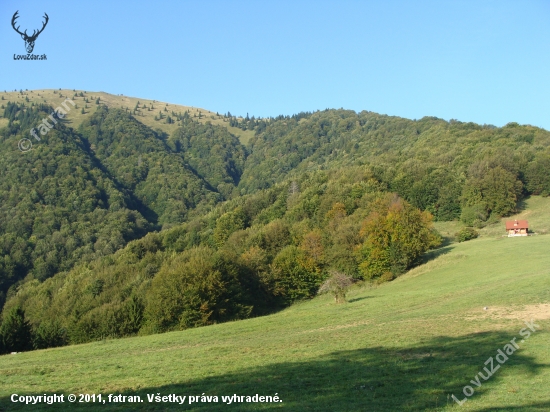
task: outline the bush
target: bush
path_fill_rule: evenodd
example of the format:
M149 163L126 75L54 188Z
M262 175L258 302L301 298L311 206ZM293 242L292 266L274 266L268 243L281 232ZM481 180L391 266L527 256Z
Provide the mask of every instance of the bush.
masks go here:
M51 321L46 320L39 325L34 331L33 342L33 347L36 349L43 349L53 347L57 347L65 345L67 342L66 331L57 320Z
M352 277L345 274L341 272L335 271L330 271L330 277L323 283L319 289L318 294L330 293L334 296L336 303L341 303L345 302L345 296L350 286L352 285L353 281Z
M473 228L469 227L465 227L455 234L455 236L459 242L462 242L470 240L478 237L479 233Z
M393 273L389 271L387 272L386 272L378 278L377 282L380 284L383 283L392 281L395 277L394 273Z
M469 226L483 227L488 217L487 212L485 206L480 204L475 205L462 208L461 221L465 224Z

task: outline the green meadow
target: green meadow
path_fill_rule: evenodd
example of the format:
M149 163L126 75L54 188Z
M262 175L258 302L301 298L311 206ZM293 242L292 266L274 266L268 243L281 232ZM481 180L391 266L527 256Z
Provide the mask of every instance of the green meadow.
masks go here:
M477 229L481 237L490 237L496 239L508 236L505 230L505 221L510 220L528 220L531 234L532 233L536 236L550 233L550 197L533 196L521 201L518 207L518 213L508 217L500 219L497 223L490 224L480 229ZM438 232L443 236L447 243L456 241L455 234L465 225L459 221L442 221L433 223Z
M336 304L329 295L296 304L274 315L176 332L21 353L0 357L0 410L28 411L71 410L111 411L126 410L148 411L187 410L221 411L284 410L307 411L550 411L550 288L550 236L541 235L524 238L502 238L502 223L483 230L480 238L464 243L452 243L428 254L423 264L394 281L380 285L360 285L349 291L346 304ZM478 387L470 382L486 366L485 362L514 338L519 347L493 375ZM143 403L68 403L65 397L70 394L139 395ZM219 402L169 403L148 403L147 394L198 396L218 396ZM10 402L10 395L64 394L65 403L28 405ZM544 216L548 216L548 199L534 198L524 205L523 215L530 210L536 224L544 230ZM223 403L221 395L280 396L281 403ZM521 342L520 332L533 319L538 328ZM451 398L464 399L463 388L470 385L474 392L461 407Z

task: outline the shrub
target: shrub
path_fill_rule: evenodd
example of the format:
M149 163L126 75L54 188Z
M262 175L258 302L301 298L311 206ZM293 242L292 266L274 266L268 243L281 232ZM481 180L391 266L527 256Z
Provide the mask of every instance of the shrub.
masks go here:
M477 205L469 206L462 208L461 220L465 225L472 226L483 227L488 217L487 212L484 205L476 204Z
M455 234L455 236L459 242L462 242L470 240L478 237L479 233L473 228L469 227L465 227Z
M50 321L46 320L41 323L34 331L33 342L33 347L36 349L43 349L53 347L64 346L67 342L66 331L57 320Z
M383 283L388 282L394 279L395 277L394 273L393 273L389 271L387 272L386 272L378 278L377 282L380 284Z
M341 303L345 302L345 296L350 286L352 285L353 281L352 277L338 271L330 271L330 277L323 283L319 289L318 294L330 293L334 296L336 303Z

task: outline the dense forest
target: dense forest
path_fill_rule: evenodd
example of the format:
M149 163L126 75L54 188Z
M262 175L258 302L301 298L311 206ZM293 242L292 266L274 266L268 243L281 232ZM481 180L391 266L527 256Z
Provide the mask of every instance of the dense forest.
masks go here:
M471 215L471 208L480 212L475 219L481 224L492 216L505 215L515 210L517 200L530 193L548 195L550 191L550 176L545 171L550 164L550 133L542 129L511 123L502 128L428 117L415 121L367 112L356 113L352 111L328 110L297 119L293 117L271 123L250 142L251 150L239 187L242 193L250 193L306 171L364 165L370 169L376 178L390 190L397 193L422 210L428 210L439 220L451 220L460 218L462 214Z
M62 121L26 154L17 150L17 141L52 111L52 107L6 103L3 114L9 124L0 131L0 248L0 302L4 307L0 334L4 351L48 347L112 337L176 330L270 313L300 299L314 297L323 281L336 271L357 281L380 282L391 280L413 266L424 252L442 241L431 225L432 220L460 220L475 228L514 212L522 198L531 194L550 195L550 133L542 129L511 123L502 128L427 117L416 121L365 112L329 110L268 119L238 118L226 114L233 126L255 131L255 136L246 147L225 128L184 116L175 118L179 129L170 136L146 127L127 112L99 106L97 112L75 130Z
M183 222L194 213L201 213L222 200L233 188L244 164L245 150L225 128L199 124L190 120L184 123L169 143L163 135L149 129L121 110L110 111L103 106L77 132L58 119L58 125L27 153L12 150L18 139L29 136L29 130L52 112L52 108L45 106L27 108L9 102L4 109L4 117L9 120L8 126L0 131L0 170L2 174L0 181L0 248L0 301L2 305L10 287L24 279L37 279L41 281L60 271L68 270L76 263L111 254L133 239L140 238L150 231Z

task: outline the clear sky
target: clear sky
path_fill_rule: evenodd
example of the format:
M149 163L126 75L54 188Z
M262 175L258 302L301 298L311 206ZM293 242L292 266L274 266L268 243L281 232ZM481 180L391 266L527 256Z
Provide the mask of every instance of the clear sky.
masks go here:
M358 111L365 110L414 119L429 116L501 126L511 121L543 127L550 130L550 0L422 1L418 0L340 1L315 0L191 1L25 1L1 0L0 5L0 89L72 88L154 99L240 115L272 116L341 107ZM18 24L30 31L41 26L42 13L47 12L51 21L38 38L33 54L47 54L47 61L14 61L13 54L25 54L24 42L11 26L10 21L16 9L19 13Z

